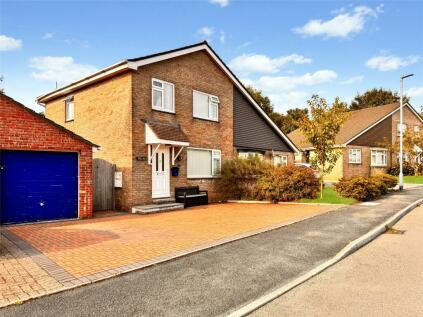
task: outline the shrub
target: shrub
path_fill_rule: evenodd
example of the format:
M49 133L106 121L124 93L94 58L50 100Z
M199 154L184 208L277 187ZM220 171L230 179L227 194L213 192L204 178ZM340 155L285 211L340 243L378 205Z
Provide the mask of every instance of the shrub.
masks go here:
M222 163L221 172L221 177L216 180L216 188L222 199L256 199L258 192L257 183L260 178L271 165L257 157L243 158L238 158L227 160Z
M404 161L403 164L403 175L406 176L411 176L415 173L413 168L408 162ZM399 174L399 164L395 164L390 168L388 170L388 174L395 176L398 176Z
M375 175L373 178L385 184L387 188L392 189L390 188L394 188L398 183L398 181L397 177L387 174L377 174L379 175Z
M344 197L353 198L360 201L367 201L376 199L382 195L382 193L387 191L386 185L379 181L374 178L366 177L354 177L350 179L342 178L336 183L334 187L337 192Z
M423 163L420 163L418 166L417 170L417 174L419 175L423 175Z
M282 166L277 167L272 167L268 168L265 174L258 180L258 187L259 191L258 196L259 199L267 199L274 202L283 201L292 201L304 198L308 198L312 199L316 198L319 187L319 181L312 170L291 166L286 167Z

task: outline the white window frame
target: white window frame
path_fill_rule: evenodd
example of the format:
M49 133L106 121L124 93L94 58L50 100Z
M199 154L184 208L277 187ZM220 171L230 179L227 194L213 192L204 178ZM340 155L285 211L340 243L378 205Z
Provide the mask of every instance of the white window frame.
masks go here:
M216 178L220 176L221 164L222 160L221 155L221 150L215 149L202 148L194 147L188 147L187 150L187 178L191 179L208 178ZM189 158L188 151L190 150L194 150L207 151L211 152L211 175L189 175L188 165ZM216 169L215 163L213 159L217 157L219 158L219 164L218 169L219 173L215 174L213 173Z
M274 154L273 157L273 162L274 166L280 166L278 165L284 166L288 166L288 155L284 154ZM275 160L276 156L277 157L281 157L281 162L279 165Z
M387 167L388 161L388 150L383 148L371 148L371 167ZM378 162L378 156L377 158L378 153L379 154L381 158ZM376 161L372 158L374 158L374 153L376 156Z
M397 136L400 136L401 130L401 123L397 123ZM403 134L405 134L407 129L407 124L403 123L402 127L403 126L402 130L403 128Z
M193 117L201 119L215 122L219 122L219 112L220 100L218 96L213 95L199 91L195 90L193 90L193 98L192 96L193 104ZM200 116L194 114L194 93L197 93L202 94L208 96L208 112L209 116L208 117L204 117ZM211 115L212 112L211 109L213 103L217 103L216 110L216 118L212 118Z
M351 149L350 148L348 154L349 156L349 163L352 164L361 164L361 161L362 153L361 149L355 148ZM353 154L354 153L356 154Z
M420 134L420 126L414 126L414 132L416 135Z
M65 122L69 122L74 121L75 113L75 109L74 96L68 96L65 100ZM70 116L69 106L72 105L72 111Z
M172 83L161 80L156 78L152 78L151 85L152 85L151 94L151 98L152 108L153 110L165 112L170 113L175 113L175 85ZM165 83L172 86L172 110L165 109L164 105L165 95L164 91L164 87ZM161 107L156 107L154 104L154 91L156 91L160 92L162 96L161 101L162 99L162 103ZM161 88L154 85L154 81L161 83L162 87Z
M238 157L241 158L246 159L250 157L256 156L261 159L263 160L264 158L264 154L259 152L253 151L241 151L239 152L238 153Z

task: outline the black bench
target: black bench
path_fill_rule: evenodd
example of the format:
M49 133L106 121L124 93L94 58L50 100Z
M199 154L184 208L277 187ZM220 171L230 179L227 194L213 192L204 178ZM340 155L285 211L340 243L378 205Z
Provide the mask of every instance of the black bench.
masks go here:
M176 187L175 190L175 196L176 202L184 204L184 208L200 205L204 205L208 204L208 191L199 189L199 186L190 186L188 187Z

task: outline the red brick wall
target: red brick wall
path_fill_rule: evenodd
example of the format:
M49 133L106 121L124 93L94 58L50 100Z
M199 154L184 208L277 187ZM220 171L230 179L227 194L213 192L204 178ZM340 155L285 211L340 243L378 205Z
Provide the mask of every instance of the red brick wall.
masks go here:
M92 146L82 141L57 127L40 116L25 108L12 99L4 95L0 95L0 149L17 150L63 151L79 152L79 214L80 218L92 217Z
M151 194L151 165L144 161L137 161L136 156L147 156L147 147L145 143L145 126L141 119L150 119L178 123L189 138L191 148L220 149L222 162L226 159L233 157L234 153L233 142L233 85L231 81L205 52L198 52L145 66L133 73L132 89L133 95L133 177L133 189L132 193L133 205L149 203L152 199ZM175 114L171 114L152 110L151 92L152 78L158 79L173 83L175 87ZM220 101L219 108L219 122L214 122L193 118L193 90L196 90L218 96ZM180 166L180 173L178 177L170 177L170 195L174 196L174 188L178 186L198 185L203 189L208 189L211 201L218 199L213 185L214 181L212 178L195 179L187 179L186 148L181 155L181 160L176 163Z

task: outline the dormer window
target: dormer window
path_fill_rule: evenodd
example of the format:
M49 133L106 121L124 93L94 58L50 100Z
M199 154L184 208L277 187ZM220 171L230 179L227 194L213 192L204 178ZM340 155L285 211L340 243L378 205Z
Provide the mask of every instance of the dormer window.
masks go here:
M152 109L166 112L175 113L174 100L174 84L153 78L152 81Z
M74 98L73 96L69 96L65 101L65 122L72 121L74 120Z

